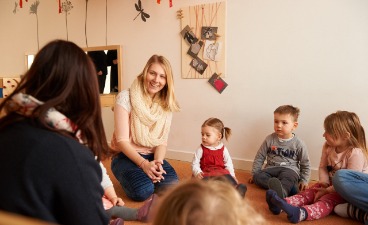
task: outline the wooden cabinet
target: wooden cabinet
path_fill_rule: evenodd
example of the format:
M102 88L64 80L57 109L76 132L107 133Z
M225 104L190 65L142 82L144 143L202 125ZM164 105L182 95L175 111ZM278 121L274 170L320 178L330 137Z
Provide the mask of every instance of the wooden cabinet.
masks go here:
M2 111L0 111L0 118L6 114ZM3 98L0 98L0 105L3 100Z
M100 95L101 105L103 107L112 107L114 106L116 94L102 94Z

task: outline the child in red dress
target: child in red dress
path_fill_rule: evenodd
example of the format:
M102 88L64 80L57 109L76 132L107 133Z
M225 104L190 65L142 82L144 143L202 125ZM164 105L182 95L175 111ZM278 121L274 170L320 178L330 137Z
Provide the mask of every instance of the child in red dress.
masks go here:
M201 128L202 138L202 142L200 146L196 151L192 163L192 170L193 176L199 179L207 179L216 177L225 177L229 182L233 184L242 196L244 197L247 190L247 187L243 184L239 184L236 178L234 171L232 160L229 153L227 149L221 140L225 137L227 141L231 134L231 128L225 127L222 121L216 118L208 118L203 124Z

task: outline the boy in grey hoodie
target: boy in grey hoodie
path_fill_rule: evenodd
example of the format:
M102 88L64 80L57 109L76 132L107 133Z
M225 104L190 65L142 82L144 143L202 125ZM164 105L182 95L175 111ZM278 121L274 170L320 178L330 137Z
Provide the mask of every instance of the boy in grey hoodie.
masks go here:
M275 132L267 136L258 151L253 162L252 175L249 181L265 189L271 189L275 190L279 197L283 198L289 196L298 192L297 188L300 190L304 190L308 184L310 176L310 163L307 148L304 142L292 132L298 127L298 118L300 110L296 107L289 105L284 105L278 107L274 112L274 130ZM266 165L262 168L265 161L266 161Z

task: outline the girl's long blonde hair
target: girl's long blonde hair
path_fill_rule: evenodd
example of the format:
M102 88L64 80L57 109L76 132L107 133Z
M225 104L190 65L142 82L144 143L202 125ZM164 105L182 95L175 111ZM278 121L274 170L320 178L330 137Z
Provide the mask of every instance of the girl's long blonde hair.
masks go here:
M325 131L329 134L335 139L342 137L347 133L351 134L349 140L351 146L362 149L363 153L368 157L365 134L364 128L362 126L359 118L354 112L342 111L338 111L333 113L326 117L324 121L324 125Z
M233 186L231 186L228 182L221 180L203 180L191 179L179 184L168 192L166 194L163 198L157 212L154 217L153 225L229 225L258 225L263 224L264 220L262 216L255 211L240 195Z

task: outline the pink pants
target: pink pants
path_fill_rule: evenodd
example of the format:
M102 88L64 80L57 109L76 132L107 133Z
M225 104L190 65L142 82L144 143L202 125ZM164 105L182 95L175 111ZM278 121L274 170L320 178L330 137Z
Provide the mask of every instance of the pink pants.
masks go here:
M306 220L314 220L319 219L328 215L331 213L336 205L347 202L336 192L329 193L321 197L315 202L314 201L315 194L318 192L317 188L322 187L317 183L312 186L312 187L293 196L285 198L288 204L295 206L302 207L307 211L308 215Z

